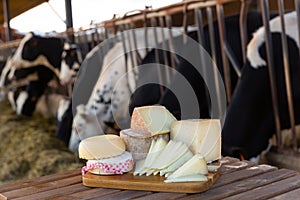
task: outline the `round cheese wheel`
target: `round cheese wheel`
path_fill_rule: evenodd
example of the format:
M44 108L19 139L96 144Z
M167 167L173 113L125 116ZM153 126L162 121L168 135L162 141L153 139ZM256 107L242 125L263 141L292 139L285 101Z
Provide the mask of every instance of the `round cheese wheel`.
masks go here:
M88 171L94 174L105 175L109 175L122 174L130 171L133 169L134 163L132 156L129 152L125 151L124 153L118 156L100 160L88 160L87 165L82 168L82 172L83 174Z
M109 134L107 135L102 135L90 137L85 139L80 142L78 152L79 150L79 157L83 159L90 160L98 160L106 158L108 158L121 155L125 150L125 144L122 139L118 136L116 135Z
M148 152L151 144L152 140L158 138L158 137L162 137L167 141L169 141L169 134L158 135L150 137L146 137L142 134L138 133L135 132L130 129L126 129L121 131L120 132L120 136L124 142L126 146L126 151L129 151L132 155L134 160L137 161L146 158Z

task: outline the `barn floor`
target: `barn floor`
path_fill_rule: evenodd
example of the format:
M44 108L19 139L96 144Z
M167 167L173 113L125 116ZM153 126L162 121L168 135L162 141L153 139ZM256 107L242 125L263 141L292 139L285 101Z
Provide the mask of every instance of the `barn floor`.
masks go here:
M0 105L0 171L0 184L20 180L29 179L40 176L63 171L79 168L83 165L79 160L78 156L69 151L65 144L59 140L54 136L56 128L56 123L54 118L46 118L37 114L32 117L17 116L11 108L9 102L1 102Z

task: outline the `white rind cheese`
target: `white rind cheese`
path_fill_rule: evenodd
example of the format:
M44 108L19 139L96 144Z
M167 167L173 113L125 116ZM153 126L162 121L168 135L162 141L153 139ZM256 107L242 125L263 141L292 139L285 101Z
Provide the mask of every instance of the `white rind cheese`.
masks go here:
M202 155L198 154L197 154L192 157L192 158L179 168L166 179L172 179L185 176L191 175L200 174L204 175L208 173L208 170L207 165L205 159Z
M152 140L159 139L157 138L162 137L165 141L169 141L169 134L167 133L168 134L159 135L151 137L145 137L144 135L135 132L130 129L126 129L121 131L120 132L120 136L121 138L124 142L126 146L126 151L130 152L132 155L134 160L137 161L143 159L145 159L149 150Z
M142 107L136 107L133 112L131 120L131 129L135 132L142 134L146 137L162 134L170 132L170 127L173 122L177 120L176 119L164 106L144 106Z
M220 120L210 119L208 120L187 120L177 121L172 124L171 129L170 136L171 140L181 141L185 143L190 149L194 154L198 153L202 154L205 158L207 162L210 162L221 158L221 127Z

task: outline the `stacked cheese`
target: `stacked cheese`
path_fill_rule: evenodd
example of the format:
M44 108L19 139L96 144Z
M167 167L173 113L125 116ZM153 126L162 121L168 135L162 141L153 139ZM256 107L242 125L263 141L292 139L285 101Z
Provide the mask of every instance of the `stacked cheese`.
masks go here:
M79 147L79 156L80 158L88 160L86 165L82 169L82 175L88 171L94 174L109 175L118 174L122 174L131 171L134 165L133 159L130 153L125 151L125 144L119 136L113 135L107 134L109 135L103 135L91 137L85 139L80 142Z
M140 160L146 158L148 152L151 145L152 140L155 140L161 137L166 141L170 140L169 139L169 134L171 125L176 119L165 107L161 106L146 106L142 107L138 107L134 109L132 116L131 122L130 129L123 130L120 132L120 136L123 140L125 142L127 151L131 152L133 156L134 160Z

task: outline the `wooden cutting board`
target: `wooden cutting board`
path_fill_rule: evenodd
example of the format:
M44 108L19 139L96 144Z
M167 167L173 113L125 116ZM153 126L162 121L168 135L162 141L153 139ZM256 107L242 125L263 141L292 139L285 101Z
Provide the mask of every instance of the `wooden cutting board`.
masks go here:
M190 193L196 193L203 192L209 189L216 181L220 175L220 170L216 171L207 175L209 181L203 182L192 182L170 183L164 183L165 178L158 175L154 176L133 176L133 173L128 173L121 175L104 176L102 175L95 175L89 172L82 176L83 185L91 187L96 187L109 188L131 190L140 190L162 192L167 192Z

